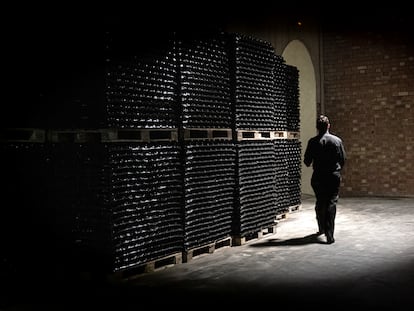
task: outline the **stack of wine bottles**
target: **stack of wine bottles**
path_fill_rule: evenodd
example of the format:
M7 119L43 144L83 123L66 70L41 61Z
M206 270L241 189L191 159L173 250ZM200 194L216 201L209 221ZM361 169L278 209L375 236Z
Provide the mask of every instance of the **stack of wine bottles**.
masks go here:
M286 70L286 66L285 61L282 56L274 54L274 59L275 57L274 63L275 63L273 75L274 77L274 126L276 131L288 131L287 118L288 118L287 111L287 96L289 95L286 90L287 86Z
M115 271L139 265L183 250L182 203L183 196L181 162L181 147L177 144L157 144L115 143L113 144L57 144L53 147L54 169L53 205L58 206L57 221L59 228L62 258L71 258L71 267L76 263L88 264L88 270L98 268L102 271Z
M232 112L230 92L230 77L229 60L224 33L209 35L205 35L201 37L185 36L181 36L178 42L178 50L180 69L180 90L182 113L182 126L185 128L231 128L232 122Z
M110 196L109 182L105 164L107 156L107 152L104 145L100 144L54 143L50 145L51 166L49 204L54 207L56 212L55 221L57 229L56 234L56 254L60 263L74 271L89 271L92 267L96 269L105 267L108 262L108 256L111 252L111 230L110 226L111 214L111 208L106 197Z
M289 199L289 207L300 205L301 201L301 142L296 139L288 139L285 146L284 153L287 159L288 167L288 171L289 189L288 193Z
M174 35L163 33L158 36L128 27L114 27L104 31L70 27L70 31L55 36L49 48L46 52L52 54L42 64L43 83L41 89L39 111L47 111L43 124L37 126L58 129L74 129L85 128L92 129L109 127L114 128L176 128L179 122L178 83L178 68Z
M48 141L44 143L5 143L1 145L7 160L4 164L7 180L12 180L5 193L10 202L16 202L16 208L5 210L3 233L10 231L20 255L24 256L23 244L29 230L17 231L17 227L33 228L24 222L19 227L20 215L42 215L33 217L48 233L43 236L56 236L57 252L51 251L44 254L57 254L59 258L51 262L65 262L73 267L116 271L126 269L234 235L243 236L273 225L277 214L288 211L289 206L300 204L300 142L294 139L235 140L238 131L299 131L298 69L285 64L282 56L276 56L270 43L256 38L238 34L211 33L198 35L164 34L148 38L141 32L125 28L108 31L104 45L97 44L98 37L93 36L93 50L85 49L86 57L82 53L82 46L76 46L76 69L65 68L64 74L71 73L55 82L52 69L48 68L50 88L44 88L43 102L56 105L43 119L48 121L51 129L64 128L72 130L88 128L117 131L122 129L145 130L151 129L182 130L194 128L210 130L231 128L233 136L218 139L207 138L186 140L181 137L164 142L135 140L122 141L106 139L84 142ZM86 37L82 43L89 44ZM63 46L74 45L72 41ZM31 209L34 203L38 208Z
M113 228L113 238L116 261L116 270L129 267L182 251L183 247L182 206L183 191L182 193L181 148L178 144L168 143L167 144L117 145L109 145L111 170L111 189L113 209L112 216L114 221Z
M48 277L51 272L50 266L55 263L54 250L55 242L50 239L54 237L55 229L55 211L48 204L50 169L50 156L48 146L43 143L21 142L1 142L0 147L1 161L0 166L3 180L3 184L0 191L2 199L2 207L0 211L0 241L2 249L0 253L0 273L4 282L9 286L25 278L38 277Z
M286 65L286 89L285 87L286 92L287 110L287 130L294 132L299 132L300 128L300 122L299 99L299 72L297 67L290 65Z
M275 181L275 185L277 201L276 214L279 215L288 213L291 205L291 198L290 185L291 183L289 177L290 173L289 170L289 162L287 150L288 145L287 140L275 139L277 140L273 140L275 150L276 160Z
M177 128L180 120L180 109L178 99L178 70L176 41L173 36L160 38L157 42L131 34L115 32L111 34L107 50L106 84L105 93L106 110L105 127L122 128Z
M252 37L238 34L230 35L230 43L232 53L233 83L235 130L266 130L270 131L275 129L274 114L274 82L275 53L273 47L269 42Z
M184 205L184 229L185 233L184 242L184 246L185 250L204 245L229 237L232 233L232 229L235 182L236 149L235 145L230 141L215 141L208 140L204 141L192 141L185 144L184 185L185 200Z
M31 121L19 127L32 127L62 129L91 128L99 127L103 117L104 105L105 56L103 38L100 32L85 27L81 29L74 24L64 29L56 29L54 36L47 41L41 41L38 48L43 50L39 54L41 67L39 71L40 79L40 105L31 105L36 107L36 112L32 114L38 116L34 119L40 120L38 125L31 125ZM21 108L20 115L24 115L31 110Z
M277 164L274 144L270 141L242 141L237 144L238 158L237 156L238 168L238 187L237 200L235 208L234 223L233 231L234 235L242 237L246 235L274 225L277 211L277 196L275 180L275 173L277 170Z

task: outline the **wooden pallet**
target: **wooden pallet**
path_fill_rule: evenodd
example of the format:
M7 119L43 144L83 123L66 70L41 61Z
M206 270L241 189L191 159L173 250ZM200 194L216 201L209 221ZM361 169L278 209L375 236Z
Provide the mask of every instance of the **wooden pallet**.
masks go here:
M182 136L184 140L231 140L232 138L232 131L231 129L209 128L185 128L183 129L182 130Z
M286 139L288 136L288 132L286 131L272 131L271 134L272 139Z
M191 260L195 257L205 254L210 254L217 250L217 249L225 247L231 247L232 245L232 241L231 237L226 237L228 238L223 239L204 245L197 247L192 248L183 252L183 263L187 262Z
M290 136L293 140L294 134L293 134L286 131L268 131L248 130L238 130L237 133L237 139L238 141L247 140L267 140L284 139L288 139L290 134Z
M171 141L178 141L178 129L101 129L102 138L102 142L148 142Z
M238 130L237 133L237 141L248 140L269 140L274 139L273 136L273 132L271 131L248 130Z
M97 142L101 142L102 138L102 134L101 134L100 130L91 130L77 129L75 130L49 130L47 134L47 141L54 143L84 143Z
M289 207L289 213L297 212L301 210L302 206L301 204L297 205L296 205Z
M0 142L17 142L38 143L44 143L46 139L46 131L42 129L30 128L8 128L0 130Z
M182 253L175 253L158 259L149 261L143 264L128 268L123 269L110 274L108 277L108 281L126 281L140 276L145 274L154 272L180 264L183 262L182 257Z
M299 139L300 137L300 133L298 132L287 132L287 139Z
M257 240L262 238L267 235L276 233L276 223L275 225L270 227L264 228L255 232L242 236L234 236L232 239L232 244L235 246L240 246L245 244L253 240Z
M56 143L78 143L101 142L111 143L112 142L147 142L170 141L178 141L178 129L98 129L94 130L90 129L70 129L68 130L52 130L48 131L47 136L48 141Z
M288 217L288 213L290 212L285 212L287 213L281 213L276 215L276 220L280 221L281 220L287 219Z

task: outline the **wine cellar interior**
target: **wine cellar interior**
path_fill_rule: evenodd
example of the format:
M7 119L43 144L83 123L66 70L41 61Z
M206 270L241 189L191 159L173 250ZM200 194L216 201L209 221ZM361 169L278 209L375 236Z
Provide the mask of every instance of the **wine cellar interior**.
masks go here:
M50 215L40 221L57 236L56 241L58 260L72 275L81 272L104 274L132 269L138 270L149 262L171 258L181 261L198 249L217 243L237 243L264 230L274 230L278 217L301 205L300 180L299 103L298 70L276 54L270 43L251 36L220 32L192 35L177 33L146 42L145 48L134 46L132 37L137 34L120 31L106 34L101 66L96 63L93 82L85 85L82 76L74 75L61 92L46 94L45 105L58 102L68 106L52 115L42 115L44 127L10 129L8 135L28 135L27 141L12 141L2 145L5 155L23 160L14 164L37 168L36 177L43 176L31 187L32 197L24 196L18 183L25 178L25 169L21 175L16 174L17 167L7 165L11 181L9 193L29 201L24 205L35 214ZM73 98L66 98L68 83L74 92ZM40 205L32 208L30 202L35 202ZM104 105L96 105L102 98ZM17 254L12 247L10 253Z
M109 13L104 27L87 13L76 27L75 15L65 13L62 32L38 41L40 48L40 103L5 106L0 138L4 206L0 210L1 266L1 310L28 310L40 296L34 293L40 279L47 284L45 293L57 289L55 310L75 307L65 299L74 299L76 306L87 297L89 309L109 301L111 306L185 306L193 298L217 303L217 299L243 305L244 301L264 303L277 296L280 307L298 306L302 296L304 304L320 307L322 300L315 288L325 275L318 263L323 262L336 277L347 269L351 281L331 281L321 286L332 295L327 300L338 307L404 306L411 300L413 249L412 175L413 85L414 59L412 33L396 27L406 22L405 13L398 18L390 11L390 23L377 22L386 12L358 15L354 24L347 25L344 18L322 17L318 10L282 10L274 14L244 8L236 19L230 9L223 10L214 22L214 9L188 17L184 11L177 15L160 14L152 19L121 14L130 21L121 23ZM310 215L314 223L314 196L307 194L310 172L303 165L303 152L308 138L314 135L314 112L329 114L335 132L344 138L347 160L342 180L339 213L339 243L329 247L307 235L299 239L291 236L312 228L303 218ZM376 274L351 277L361 263L356 260L365 253L375 262L386 257L384 267L396 260L395 277L382 270ZM310 62L305 64L303 55L288 49L291 43L302 43ZM374 220L388 231L387 242L381 243ZM295 284L295 275L308 268L305 281ZM77 295L63 295L65 283L76 289ZM242 281L232 283L237 268L243 271ZM282 282L273 293L275 269ZM347 236L343 228L346 224L355 231ZM230 262L229 266L218 268L219 262ZM342 266L344 256L350 261L349 266ZM356 294L357 289L367 294L362 298ZM307 23L311 16L320 24ZM361 286L352 291L354 280ZM317 254L309 249L320 246Z

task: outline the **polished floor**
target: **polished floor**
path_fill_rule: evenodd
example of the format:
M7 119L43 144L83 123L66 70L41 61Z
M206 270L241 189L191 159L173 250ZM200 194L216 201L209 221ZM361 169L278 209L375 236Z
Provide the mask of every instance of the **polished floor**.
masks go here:
M14 296L7 310L28 310L37 309L60 310L99 309L104 307L108 310L147 310L159 306L198 310L198 308L248 308L265 306L274 309L298 310L303 308L338 310L411 310L414 305L414 198L340 198L336 216L335 244L326 244L324 236L314 235L317 229L313 205L314 197L303 197L301 210L289 214L276 225L276 232L267 234L259 239L253 239L239 246L221 247L210 253L199 255L185 263L169 266L151 273L144 274L120 284L106 284L90 282L83 284L50 284L45 291L31 295Z

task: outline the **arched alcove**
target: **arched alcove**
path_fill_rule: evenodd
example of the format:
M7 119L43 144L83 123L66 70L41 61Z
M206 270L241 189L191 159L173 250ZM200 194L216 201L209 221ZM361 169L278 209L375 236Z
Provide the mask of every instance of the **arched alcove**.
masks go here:
M316 134L315 121L316 113L317 109L316 104L316 87L315 70L308 50L304 44L299 40L293 40L288 43L283 52L282 55L287 64L294 66L299 70L299 93L300 115L300 139L302 147L302 160L308 139ZM301 190L303 194L309 194L313 195L313 191L310 184L312 169L305 166L302 161L302 167Z

